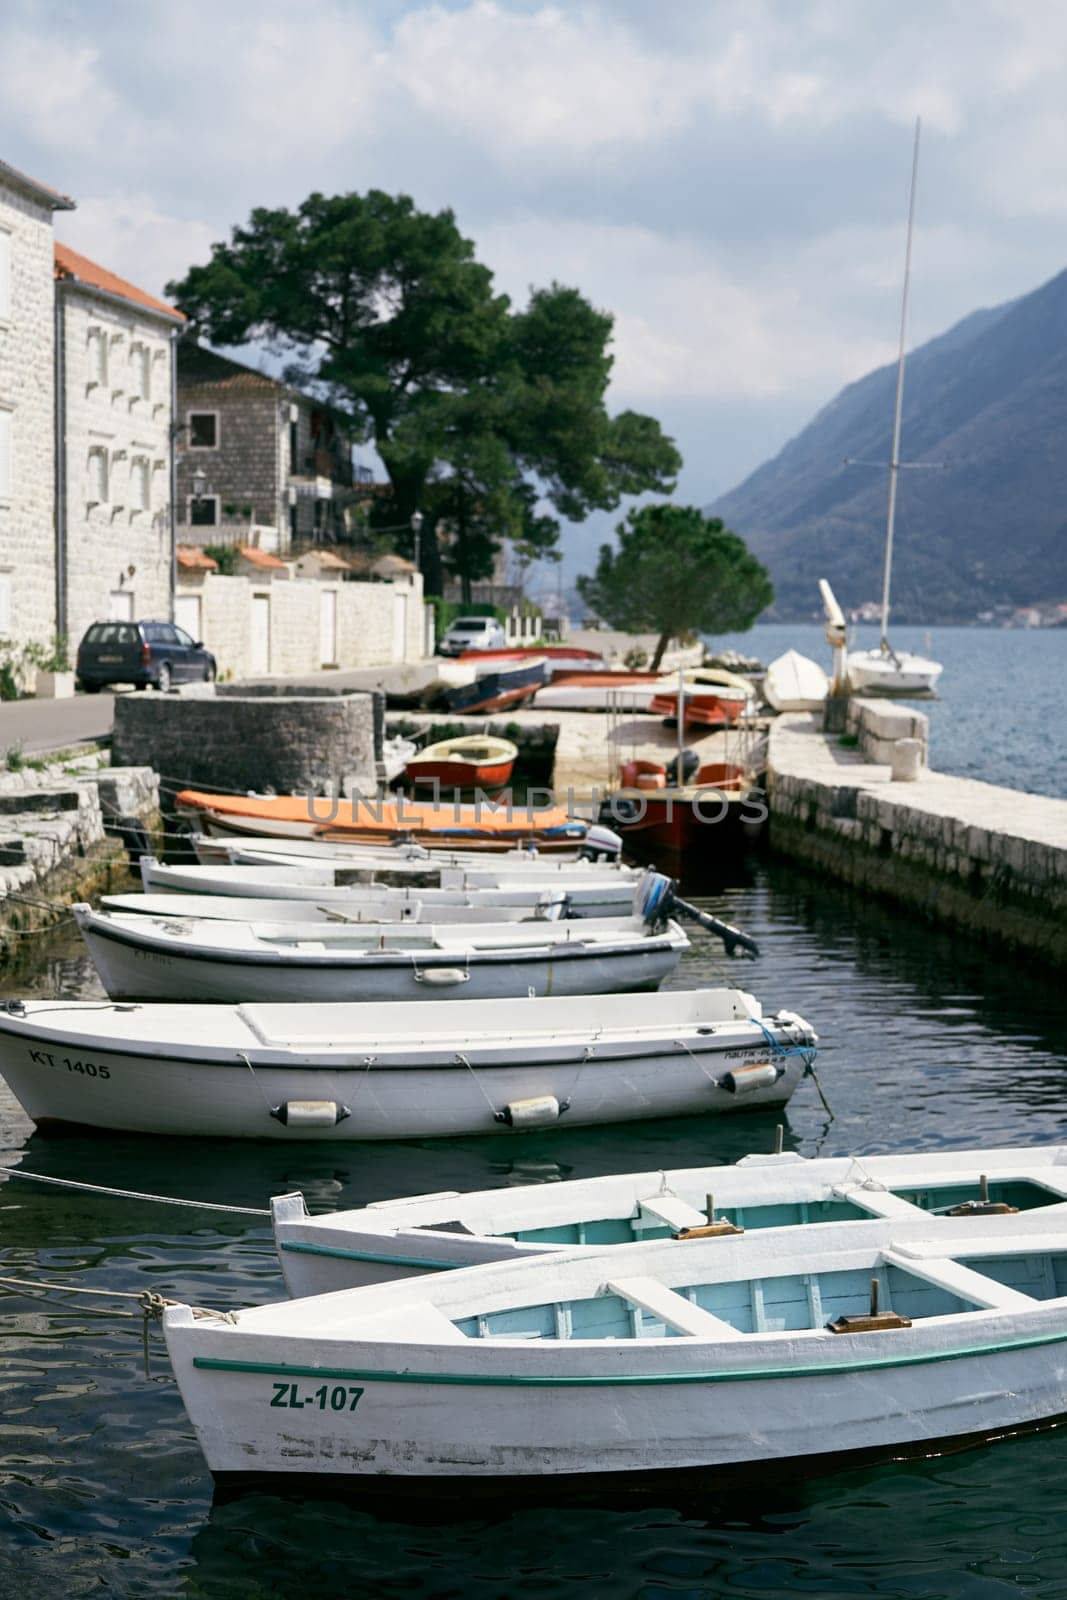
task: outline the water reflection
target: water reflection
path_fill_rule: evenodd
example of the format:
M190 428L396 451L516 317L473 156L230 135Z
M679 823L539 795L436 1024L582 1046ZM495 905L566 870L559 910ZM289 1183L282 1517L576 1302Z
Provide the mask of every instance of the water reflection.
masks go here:
M378 1595L526 1597L781 1595L965 1596L974 1600L1019 1593L1059 1600L1067 1542L1060 1531L1058 1479L1065 1445L1060 1435L1021 1440L946 1460L838 1474L786 1486L767 1473L749 1492L725 1495L712 1482L639 1505L548 1494L543 1505L427 1511L403 1490L372 1508L258 1495L217 1506L156 1336L150 1381L141 1375L141 1323L51 1292L38 1300L6 1294L0 1302L0 1593L217 1596ZM801 874L756 861L745 880L716 891L710 909L756 935L764 952L758 963L731 962L699 932L676 983L732 982L807 1016L823 1036L818 1071L836 1115L830 1126L811 1084L802 1085L784 1118L787 1148L828 1153L1056 1139L1065 1134L1062 991L1042 975ZM696 1118L591 1130L565 1128L437 1143L310 1146L80 1136L42 1139L0 1090L1 1157L43 1172L126 1188L262 1207L270 1194L301 1188L317 1210L421 1191L546 1182L623 1170L725 1161L774 1146L776 1114ZM0 1185L0 1244L7 1267L38 1277L168 1295L222 1308L277 1298L282 1288L265 1219L163 1209L147 1203L54 1191L11 1180ZM38 966L5 975L5 993L100 995L75 937L39 941Z

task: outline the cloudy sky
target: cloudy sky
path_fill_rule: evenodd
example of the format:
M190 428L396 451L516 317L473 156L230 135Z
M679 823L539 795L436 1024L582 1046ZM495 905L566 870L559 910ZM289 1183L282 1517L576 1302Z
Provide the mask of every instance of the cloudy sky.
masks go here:
M0 54L0 156L74 196L79 208L56 223L64 240L152 291L182 272L255 205L297 204L312 188L404 191L427 210L448 206L513 298L553 279L574 284L616 317L613 404L651 411L677 439L686 461L678 498L702 504L775 452L841 385L893 356L912 121L925 119L911 325L916 344L971 310L1029 290L1067 265L1067 7L1041 0L564 0L301 0L184 0L180 7L153 0L4 0ZM609 519L568 534L567 577L586 567Z

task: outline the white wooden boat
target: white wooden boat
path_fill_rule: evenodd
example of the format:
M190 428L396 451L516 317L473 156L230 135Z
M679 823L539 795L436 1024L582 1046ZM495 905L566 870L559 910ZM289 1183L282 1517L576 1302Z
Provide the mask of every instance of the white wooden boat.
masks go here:
M182 918L239 923L278 924L315 930L325 925L365 924L390 925L398 923L425 924L447 920L451 924L486 924L570 920L572 915L565 892L542 892L538 898L494 903L495 890L469 895L454 891L431 889L380 891L354 888L348 898L320 905L304 899L260 899L190 894L118 894L101 896L102 911L167 919ZM632 915L632 901L624 902L607 914L622 919Z
M142 884L146 894L183 894L292 900L347 907L361 889L382 889L374 873L326 863L201 866L170 866L142 856L140 864ZM524 906L538 905L546 895L565 893L571 915L608 916L628 913L641 880L640 870L606 875L577 869L570 873L504 872L492 868L482 871L475 869L445 869L431 876L425 887L476 895L485 904ZM418 879L408 880L412 887L421 886Z
M462 1193L451 1192L401 1198L325 1215L309 1215L300 1193L275 1196L271 1202L275 1240L288 1291L296 1298L434 1271L557 1253L578 1247L594 1250L660 1238L687 1239L691 1232L718 1225L725 1231L940 1214L964 1207L977 1219L987 1206L1067 1213L1067 1145L806 1160L800 1154L750 1155L733 1165L646 1172ZM765 1069L757 1063L736 1073L738 1094L757 1088Z
M288 839L249 836L238 838L191 834L189 841L200 863L251 863L265 858L275 861L330 861L398 876L429 873L451 867L505 871L533 868L538 871L566 871L573 867L595 865L601 870L633 875L635 869L620 863L622 839L611 830L599 825L591 827L581 850L541 854L533 847L500 852L488 860L484 851L429 849L412 841L377 847L332 839ZM602 853L589 854L589 841L596 845L603 839Z
M40 1125L73 1124L137 1133L303 1141L463 1136L515 1128L587 1125L778 1106L789 1100L803 1074L815 1036L807 1024L786 1011L765 1020L758 1001L739 990L719 989L622 996L425 1002L416 1009L388 1004L102 1005L96 1002L10 1001L0 1007L0 1071L30 1117ZM773 1072L747 1073L753 1064L773 1067Z
M184 1306L165 1310L164 1333L183 1400L209 1468L223 1482L279 1477L405 1480L455 1492L455 1480L557 1480L684 1470L782 1469L917 1453L929 1456L968 1437L986 1438L1046 1424L1067 1414L1067 1219L1040 1211L1011 1216L936 1218L923 1215L640 1244L485 1265L205 1317Z
M512 922L497 924L259 924L98 912L77 903L71 909L105 989L112 999L310 1002L400 1000L485 999L532 995L587 995L655 989L673 972L690 941L674 921L659 929L639 917L559 922Z
M763 694L768 703L777 711L814 711L822 708L829 689L829 681L825 672L816 662L793 650L789 650L768 665L763 684Z
M611 709L623 713L647 713L655 696L676 687L676 677L654 677L643 681L632 682L628 684L576 682L551 682L538 690L534 698L536 709L605 711Z

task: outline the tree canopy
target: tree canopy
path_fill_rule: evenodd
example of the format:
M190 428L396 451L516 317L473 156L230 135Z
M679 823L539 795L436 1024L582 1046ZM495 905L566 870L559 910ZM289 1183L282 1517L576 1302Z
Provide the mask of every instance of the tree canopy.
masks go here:
M670 490L682 459L653 418L626 410L612 417L604 404L611 371L612 316L593 307L577 290L556 284L533 290L523 310L494 290L491 271L475 259L473 243L460 234L452 212L419 213L410 198L372 191L331 196L312 194L296 209L259 209L168 291L200 334L217 344L263 343L288 362L287 376L322 393L349 421L355 440L373 443L389 476L392 497L375 507L371 526L406 528L415 509L432 530L442 521L452 537L444 546L424 534L420 547L428 592L440 592L444 563L468 584L490 574L500 537L509 536L527 559L554 554L561 518L579 521L594 509L614 509L625 494Z
M633 510L617 528L618 548L602 545L594 575L579 577L577 586L584 601L611 626L626 631L655 631L659 638L651 667L658 668L669 639L688 632L718 633L747 630L773 599L773 588L767 572L738 535L725 527L720 519L707 517L698 509L658 503Z

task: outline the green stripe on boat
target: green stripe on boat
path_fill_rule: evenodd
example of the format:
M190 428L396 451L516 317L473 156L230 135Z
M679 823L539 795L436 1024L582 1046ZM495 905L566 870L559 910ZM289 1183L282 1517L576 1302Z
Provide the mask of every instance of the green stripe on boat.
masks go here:
M230 1372L369 1381L474 1386L555 1387L585 1387L766 1381L828 1376L993 1355L1067 1341L1067 1330L1019 1340L867 1360L832 1362L811 1366L687 1373L568 1376L405 1372L365 1369L334 1368L201 1357L192 1359L195 1368Z
M365 1251L359 1251L309 1242L282 1240L279 1247L284 1251L366 1262L400 1266L413 1266L436 1270L451 1270L468 1263L424 1257L410 1257Z

